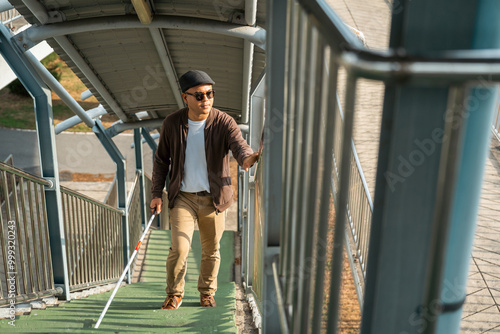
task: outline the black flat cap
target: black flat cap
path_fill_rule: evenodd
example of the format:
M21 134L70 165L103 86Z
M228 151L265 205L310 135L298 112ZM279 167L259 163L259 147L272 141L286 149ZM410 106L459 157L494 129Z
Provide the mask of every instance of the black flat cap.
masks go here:
M198 85L205 84L215 84L215 83L210 77L208 74L200 70L191 70L182 75L179 79L179 83L181 87L182 92L184 92L190 88Z

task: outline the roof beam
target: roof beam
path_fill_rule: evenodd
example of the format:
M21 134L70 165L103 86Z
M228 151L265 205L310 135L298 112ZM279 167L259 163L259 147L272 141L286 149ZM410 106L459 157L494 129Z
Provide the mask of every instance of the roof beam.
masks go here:
M146 0L132 0L132 3L138 17L140 19L141 23L146 25L151 23L153 18L153 16L151 8L149 4Z
M169 52L167 44L161 29L149 28L150 33L152 38L159 57L165 72L173 94L175 98L177 104L179 108L184 108L184 103L181 94L181 90L178 81L178 76L174 67L171 56Z
M107 129L107 133L112 137L113 137L124 131L131 129L140 128L160 128L164 120L165 119L152 119L148 120L133 122L124 123L118 122L111 126Z
M262 27L243 26L214 20L166 15L156 17L154 21L149 25L145 26L135 16L122 16L102 17L78 20L69 22L55 23L38 27L33 26L22 33L24 38L24 43L31 43L35 44L46 39L61 36L93 31L101 31L113 29L138 29L142 28L171 29L201 31L207 33L214 33L248 40L264 50L265 46L266 31Z
M81 71L116 115L124 122L128 121L128 118L116 101L94 72L69 40L63 33L54 38L57 43L58 43L68 56ZM40 22L46 22L46 17L50 17L46 8L37 1L33 0L22 0L25 5ZM19 41L16 34L12 40L15 41ZM26 33L27 29L20 34ZM85 118L85 116L81 115Z
M94 72L69 40L68 38L64 36L54 38L68 56L79 69L96 90L103 99L108 105L111 109L122 121L127 122L128 118L124 111L121 108L113 97Z
M21 0L24 4L31 12L35 17L42 25L48 23L50 18L47 10L44 6L43 4L36 0Z

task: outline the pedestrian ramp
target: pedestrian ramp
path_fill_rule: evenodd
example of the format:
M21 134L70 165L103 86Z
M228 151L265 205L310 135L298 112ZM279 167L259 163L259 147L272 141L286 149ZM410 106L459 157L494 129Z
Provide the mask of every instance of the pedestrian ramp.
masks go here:
M218 290L215 297L217 304L216 308L202 308L199 303L199 294L197 287L201 249L198 231L194 232L192 247L188 260L185 294L182 305L178 310L161 310L160 308L165 298L165 265L170 245L170 230L152 230L148 241L145 260L139 282L123 286L119 289L98 330L93 328L112 291L63 303L58 306L41 310L33 310L30 315L16 317L15 328L8 324L8 319L0 320L0 332L39 333L57 333L70 331L76 333L108 332L121 333L146 333L150 332L173 333L237 333L235 317L236 309L234 274L234 231L225 231L221 241L221 264L218 279Z

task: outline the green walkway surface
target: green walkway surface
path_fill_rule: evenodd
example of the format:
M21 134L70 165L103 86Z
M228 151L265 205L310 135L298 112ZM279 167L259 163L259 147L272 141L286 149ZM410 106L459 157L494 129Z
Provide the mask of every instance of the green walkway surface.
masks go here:
M170 244L170 231L153 230L150 237L146 256L142 282L120 287L98 330L92 329L112 292L105 293L67 302L45 310L32 310L30 315L16 316L15 328L8 324L9 319L1 319L0 324L0 333L50 333L73 332L90 333L94 332L137 333L151 332L172 333L237 333L235 318L235 287L232 277L234 258L234 231L225 231L221 243L221 265L218 278L218 290L215 297L217 304L216 308L202 308L199 303L199 295L197 284L201 252L198 231L195 231L187 269L185 294L182 305L178 310L161 310L160 308L165 298L165 264Z

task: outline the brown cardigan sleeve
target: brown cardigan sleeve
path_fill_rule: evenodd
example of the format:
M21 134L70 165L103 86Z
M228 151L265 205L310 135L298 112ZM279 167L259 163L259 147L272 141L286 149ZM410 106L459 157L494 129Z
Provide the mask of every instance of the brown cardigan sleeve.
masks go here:
M246 141L242 136L241 131L235 120L232 117L228 116L229 122L228 129L229 127L228 135L228 139L229 147L232 152L233 156L236 160L241 167L245 159L253 153L253 151Z

